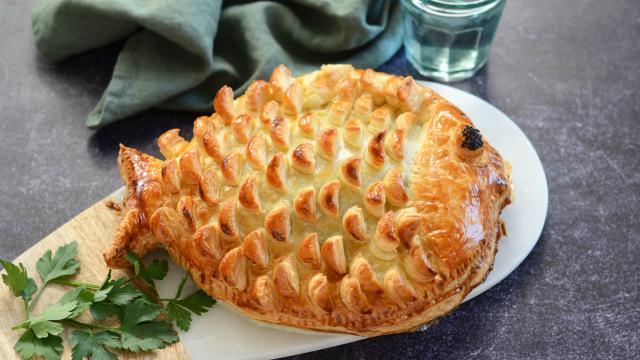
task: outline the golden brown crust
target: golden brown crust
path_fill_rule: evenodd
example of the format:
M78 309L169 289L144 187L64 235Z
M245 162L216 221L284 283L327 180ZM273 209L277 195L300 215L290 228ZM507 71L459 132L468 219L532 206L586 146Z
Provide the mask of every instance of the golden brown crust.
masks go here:
M395 129L388 134L385 138L385 149L388 155L393 159L397 161L402 161L404 158L404 149L405 135L404 130L400 129Z
M345 123L344 128L344 133L343 137L345 144L356 149L357 149L361 146L362 128L360 121L354 118L351 118Z
M224 181L221 174L219 170L212 166L206 169L201 178L199 183L200 189L200 197L207 203L212 206L216 206L221 200L222 193L223 189L223 183Z
M318 273L311 278L308 285L308 295L311 302L317 309L324 313L331 312L333 308L333 301L331 295L331 291L329 282L326 276L322 273Z
M332 218L337 218L340 210L339 206L339 202L340 182L336 179L325 184L320 188L318 196L318 201L319 207L322 213Z
M310 233L301 240L297 250L297 254L301 262L305 263L311 268L315 270L320 269L321 265L321 257L320 250L317 233Z
M262 207L261 202L259 197L259 193L257 180L255 176L248 176L245 180L240 189L238 193L238 202L246 209L250 211L258 214L262 212Z
M345 212L344 217L343 215L342 225L345 231L355 240L360 242L364 242L368 240L368 236L366 226L362 209L358 206L353 206Z
M243 173L244 163L244 157L242 153L238 151L234 151L223 158L220 166L222 175L226 184L232 186L238 186L242 177Z
M181 186L181 180L177 162L175 160L171 159L163 162L162 171L161 169L162 177L162 181L164 189L169 192L175 194L179 193Z
M260 170L264 168L266 160L266 156L267 148L266 141L263 135L258 134L249 140L245 149L245 154L247 161L252 168L256 170Z
M214 108L216 112L221 118L225 125L229 125L235 119L234 112L234 99L233 90L229 87L225 85L218 91L214 99Z
M180 156L179 160L179 164L180 176L186 183L191 184L198 184L202 173L199 151L197 149L193 149L186 152Z
M223 143L218 138L214 129L209 129L205 131L203 138L203 142L204 148L206 153L210 156L217 162L221 162L224 157L224 151Z
M252 116L248 114L243 114L239 116L232 122L231 127L234 136L237 142L242 143L246 143L249 139L253 128L254 120Z
M390 204L400 207L405 206L409 201L409 195L406 186L405 181L400 170L396 168L391 168L388 172L383 181L385 190L386 197Z
M161 153L166 159L171 159L184 152L189 144L186 140L179 135L180 129L171 129L162 134L158 139L157 144Z
M395 217L395 225L397 236L400 241L406 248L410 248L413 239L417 234L422 224L422 216L413 208L405 208L405 209L398 211Z
M247 276L246 261L242 254L242 247L236 247L225 254L221 261L220 260L219 270L222 280L229 286L242 290L246 289L247 281Z
M198 229L194 235L194 246L201 256L217 261L221 258L222 254L220 242L220 231L217 224L212 224L208 225L205 225Z
M266 181L274 190L281 191L285 191L286 181L286 175L287 169L286 160L282 153L276 153L270 161L267 166L265 173L265 177Z
M149 221L149 226L154 237L159 241L166 246L172 246L175 242L179 240L180 234L180 227L175 210L167 207L161 207L151 217Z
M264 235L264 231L260 228L249 233L245 238L242 245L242 251L247 260L258 268L263 269L267 267L269 262L269 255L268 244Z
M349 115L351 108L352 102L345 100L340 100L335 103L332 106L329 110L328 117L330 124L338 126L342 126L346 119Z
M273 282L277 293L284 298L297 298L300 294L300 284L298 272L293 257L289 256L281 261L274 267L273 274Z
M182 229L190 233L195 232L197 228L196 209L196 202L192 197L187 195L180 198L177 205L176 210L178 217L179 221L182 225Z
M307 113L301 117L298 121L298 126L302 135L308 138L313 138L316 134L318 126L317 117L314 113Z
M292 151L291 156L292 167L297 170L303 173L308 174L312 174L315 167L316 160L315 159L315 153L314 148L312 143L308 142L302 142Z
M391 122L392 112L388 107L384 106L379 108L372 112L369 120L369 124L368 128L371 133L375 134L383 131L388 128Z
M361 157L353 155L343 160L338 173L340 178L344 184L351 188L355 190L359 190L362 181L361 166Z
M204 134L209 130L216 130L215 118L208 116L200 116L194 121L193 132L194 138L197 138L198 143L202 144L204 140ZM187 144L188 146L188 141Z
M381 217L385 211L386 197L386 193L385 188L383 182L377 181L369 185L364 192L364 196L363 201L366 209L368 213L376 217Z
M344 248L343 239L341 235L337 235L329 238L324 241L321 248L321 254L324 261L328 268L334 272L339 275L345 275L347 267L346 258Z
M272 287L272 280L266 275L262 275L257 277L251 288L249 293L250 305L253 308L262 313L268 313L274 311L276 307L276 303Z
M270 134L272 142L275 146L281 150L287 150L289 146L290 139L290 135L289 122L286 117L280 115L275 117L272 121L270 125Z
M436 272L434 270L422 245L418 244L414 244L411 248L408 255L404 261L404 268L408 275L415 281L421 283L426 283L434 280L436 276Z
M280 107L279 103L275 100L270 100L264 105L260 113L260 120L263 126L271 126L272 122L280 113Z
M415 114L411 112L404 112L397 117L395 121L395 125L397 129L400 129L406 132L410 131L415 123L416 123L417 118Z
M284 96L282 105L285 113L293 117L293 118L297 118L302 108L303 94L302 89L298 82L294 80L286 91Z
M385 153L383 147L386 131L382 130L371 137L368 144L366 153L365 158L366 162L374 169L379 169L383 167L385 163Z
M333 127L329 127L319 132L317 139L318 151L321 156L327 160L331 160L336 157L340 149L340 145L339 134L337 128Z
M255 112L259 112L267 101L269 101L271 91L270 86L266 81L262 80L254 80L248 87L245 96L248 109Z
M273 207L265 217L264 225L267 235L271 240L282 243L286 243L290 241L291 226L290 221L290 210L288 201L284 200L279 204Z
M409 77L399 77L370 70L355 70L349 65L332 65L295 79L284 65L276 68L269 82L254 81L244 96L235 100L229 87L221 89L214 100L216 115L199 117L194 123L194 137L188 142L174 128L157 139L165 162L122 145L118 163L127 190L122 219L111 247L104 255L109 266L124 267L127 249L141 255L161 245L179 265L187 269L194 281L208 293L256 320L313 330L368 335L378 335L414 329L451 311L485 278L494 260L498 238L505 232L499 214L511 199L509 166L486 140L481 148L470 150L462 147L462 129L472 123L459 109ZM295 170L287 171L289 160Z
M358 313L366 313L371 311L371 306L363 290L359 281L348 275L341 280L339 293L342 301L351 311Z
M352 113L354 117L364 121L368 121L368 120L373 108L373 100L372 95L368 93L363 93L356 101Z
M223 243L230 243L232 244L238 242L240 239L240 230L237 218L236 217L236 208L235 199L233 200L227 200L222 206L220 210L218 221L219 221L219 227L221 231L221 239Z
M301 219L308 222L315 222L317 218L315 193L315 188L311 185L300 190L296 196L294 200L294 209L297 216Z
M351 276L359 281L359 284L362 290L367 293L373 295L377 294L382 293L382 285L376 277L375 273L370 264L361 254L358 254L351 263L350 267L349 272Z
M285 93L295 80L292 76L291 71L285 66L281 64L274 69L270 78L270 83L274 96L278 99L282 99L285 95Z
M412 285L398 268L393 268L385 273L383 284L384 282L385 293L396 303L400 304L413 301L417 299L417 293Z
M378 220L373 244L377 245L377 248L385 252L394 253L400 242L399 238L397 236L397 232L395 224L395 215L392 210L381 216Z

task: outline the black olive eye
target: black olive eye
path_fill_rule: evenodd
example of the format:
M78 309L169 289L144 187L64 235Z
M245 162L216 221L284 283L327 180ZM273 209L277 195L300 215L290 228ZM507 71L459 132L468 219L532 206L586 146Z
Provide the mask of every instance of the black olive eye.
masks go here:
M470 150L477 150L483 146L483 140L479 130L473 127L474 126L466 125L461 134L464 138L463 142L462 142L461 146Z

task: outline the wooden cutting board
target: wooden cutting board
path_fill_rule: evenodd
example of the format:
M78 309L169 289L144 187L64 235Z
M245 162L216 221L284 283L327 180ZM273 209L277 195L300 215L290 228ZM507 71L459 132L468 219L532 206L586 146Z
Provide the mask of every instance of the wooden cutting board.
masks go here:
M92 283L99 283L103 281L108 270L102 258L102 252L111 242L116 228L122 216L121 212L113 210L106 205L111 197L107 197L84 211L50 234L14 260L15 264L19 262L24 264L30 276L40 285L39 279L35 267L36 261L48 249L55 251L59 246L75 240L78 244L78 254L81 267L76 279ZM0 283L0 359L20 359L12 348L23 331L11 331L13 324L23 320L23 313L22 302L11 293L7 286ZM167 359L176 360L189 359L182 344L178 342L164 349L138 355L118 354L120 359L153 359L162 360ZM44 292L35 309L36 313L49 303L57 301L69 288L58 284L50 284ZM65 330L65 348L62 359L71 359L71 353L67 341L69 332ZM112 274L116 277L123 275L119 270Z

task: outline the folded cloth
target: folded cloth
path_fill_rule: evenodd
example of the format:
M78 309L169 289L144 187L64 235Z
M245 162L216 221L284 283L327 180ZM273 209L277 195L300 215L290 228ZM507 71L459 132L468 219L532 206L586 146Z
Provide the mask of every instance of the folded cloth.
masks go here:
M151 107L156 107L204 112L211 111L213 93L224 84L228 84L239 93L243 93L251 80L267 77L276 65L284 63L296 74L307 72L324 63L349 63L362 68L375 68L390 58L402 44L402 32L398 3L392 0L291 0L267 1L168 0L40 0L33 11L32 24L37 48L48 60L57 61L126 38L116 63L111 81L93 112L88 117L85 125L95 128L135 114Z

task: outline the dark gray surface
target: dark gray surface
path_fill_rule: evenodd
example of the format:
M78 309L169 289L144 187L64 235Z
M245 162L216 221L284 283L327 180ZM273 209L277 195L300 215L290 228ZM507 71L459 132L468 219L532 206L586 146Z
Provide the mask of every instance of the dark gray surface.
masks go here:
M640 348L640 141L640 1L603 1L513 0L508 2L487 67L473 79L453 85L482 97L505 112L522 128L537 148L547 173L550 193L549 213L542 237L530 256L508 278L481 296L465 304L425 332L381 337L295 357L291 359L482 358L510 359L519 358L639 358ZM0 230L0 258L13 258L64 222L120 186L115 161L119 141L157 154L153 143L160 132L171 127L191 128L194 114L151 111L95 132L86 129L83 122L105 88L119 45L50 66L38 57L32 42L29 14L33 1L3 0L0 6ZM382 69L391 73L417 75L400 53Z

